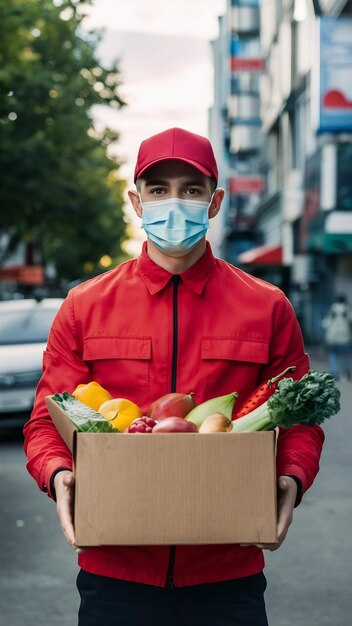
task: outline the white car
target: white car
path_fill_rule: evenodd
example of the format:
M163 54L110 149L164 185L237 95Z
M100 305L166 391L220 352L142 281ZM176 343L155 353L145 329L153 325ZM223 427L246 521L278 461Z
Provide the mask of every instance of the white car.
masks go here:
M40 301L33 299L16 300L0 302L0 427L19 427L27 420L32 409L37 385L42 373L42 359L52 321L63 301L63 298L46 298Z

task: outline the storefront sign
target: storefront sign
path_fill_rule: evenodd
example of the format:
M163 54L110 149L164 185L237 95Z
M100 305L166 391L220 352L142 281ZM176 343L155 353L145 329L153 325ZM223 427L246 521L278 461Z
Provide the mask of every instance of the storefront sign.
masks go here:
M264 60L260 58L249 58L231 57L231 72L261 72L264 68Z
M240 37L232 37L230 43L230 66L232 72L261 72L264 68L264 60L261 56L260 44L259 37L242 38Z
M254 193L259 194L264 191L264 177L259 175L244 175L238 174L231 177L230 180L230 192L236 194L241 195L245 195Z
M306 160L304 175L304 209L300 224L298 246L299 253L305 253L310 246L309 242L313 232L317 238L324 228L324 222L320 223L320 218L324 219L324 214L320 212L321 168L320 164L321 160L321 151L319 150Z
M13 266L0 268L0 281L12 283L16 283L20 285L43 285L45 277L44 268L43 266L15 265L17 266Z
M352 17L340 17L336 19L330 17L322 16L320 20L320 62L318 117L318 132L352 132Z

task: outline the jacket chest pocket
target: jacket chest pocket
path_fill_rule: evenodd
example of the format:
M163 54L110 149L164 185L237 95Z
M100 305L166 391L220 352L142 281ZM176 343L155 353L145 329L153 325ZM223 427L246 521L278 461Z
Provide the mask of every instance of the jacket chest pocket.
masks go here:
M234 391L242 391L247 393L247 389L255 387L261 367L269 361L269 343L265 341L258 341L246 339L222 338L203 338L201 345L202 370L204 383L204 394L206 399Z
M137 403L148 390L149 384L150 365L152 350L151 337L88 337L84 339L83 360L89 365L93 379L100 383L115 397L125 397Z

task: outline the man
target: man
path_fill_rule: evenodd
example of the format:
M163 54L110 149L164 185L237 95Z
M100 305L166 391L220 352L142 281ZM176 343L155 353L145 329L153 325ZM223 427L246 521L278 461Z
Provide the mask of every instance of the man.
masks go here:
M304 350L301 333L291 305L280 290L214 257L205 237L209 222L220 210L225 191L217 188L218 171L212 148L207 139L175 127L142 141L135 170L136 190L129 191L129 197L147 235L141 256L71 290L53 324L43 362L43 371L32 416L25 428L25 447L28 458L28 468L41 489L56 499L59 519L68 542L75 547L72 507L74 479L70 454L48 415L44 401L46 395L67 390L93 379L100 383L115 397L126 397L135 402L145 411L153 400L171 391L186 392L193 391L196 404L236 389L239 393L237 409L257 385L292 365L296 366L295 377L300 378L310 367ZM115 546L91 548L79 554L80 625L181 624L220 626L229 624L265 626L267 622L264 601L263 547L274 546L199 545L195 546ZM279 433L277 455L278 487L278 547L285 538L295 506L312 483L317 472L323 439L320 427L295 427Z
M342 376L346 376L347 380L351 380L351 353L352 331L352 312L348 304L345 294L340 294L331 305L326 316L321 322L325 332L325 341L328 357L328 363L331 374L338 380Z

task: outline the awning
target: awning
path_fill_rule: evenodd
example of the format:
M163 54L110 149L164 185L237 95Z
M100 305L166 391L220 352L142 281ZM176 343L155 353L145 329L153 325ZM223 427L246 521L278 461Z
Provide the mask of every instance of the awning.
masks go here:
M283 255L282 246L278 245L263 245L249 250L239 255L238 259L241 264L249 264L261 266L278 266L282 265L283 261Z
M335 210L325 216L323 221L313 220L310 226L307 241L307 247L308 251L316 252L317 251L329 254L350 254L352 251L352 211L337 211Z

